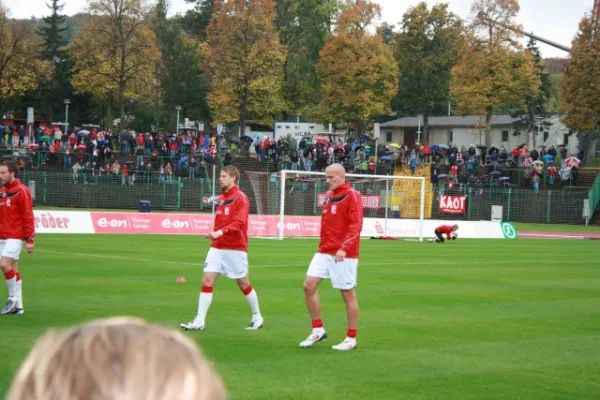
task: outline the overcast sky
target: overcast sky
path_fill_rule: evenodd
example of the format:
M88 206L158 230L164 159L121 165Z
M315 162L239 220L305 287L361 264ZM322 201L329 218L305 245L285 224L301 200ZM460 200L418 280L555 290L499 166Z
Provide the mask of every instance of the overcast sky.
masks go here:
M527 32L533 32L539 36L561 44L569 46L578 29L579 22L586 12L590 11L593 5L593 0L520 0L521 10L518 21L522 24ZM12 17L17 18L41 17L47 14L46 0L2 0L9 9ZM403 13L408 7L418 4L420 0L376 0L382 7L382 19L387 22L396 24L400 21ZM473 0L448 0L451 10L466 20L470 20L470 7ZM64 12L69 15L84 11L87 4L87 0L63 0L65 7ZM192 6L184 0L170 0L170 14L183 13ZM564 57L566 53L549 46L539 43L543 57ZM435 0L426 0L430 5L440 2Z

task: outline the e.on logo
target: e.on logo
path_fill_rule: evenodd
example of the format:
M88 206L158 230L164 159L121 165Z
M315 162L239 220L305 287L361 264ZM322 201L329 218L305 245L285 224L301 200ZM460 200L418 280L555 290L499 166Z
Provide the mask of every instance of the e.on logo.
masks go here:
M97 223L99 227L104 228L124 228L128 227L128 222L127 220L117 219L108 219L104 217L103 217L99 219Z
M302 230L302 224L297 222L295 223L289 222L283 224L284 230L285 231L298 231ZM281 222L278 222L277 224L277 228L280 229L281 227Z
M175 220L173 221L167 218L162 220L161 225L163 228L170 229L189 229L190 227L190 222L188 221Z

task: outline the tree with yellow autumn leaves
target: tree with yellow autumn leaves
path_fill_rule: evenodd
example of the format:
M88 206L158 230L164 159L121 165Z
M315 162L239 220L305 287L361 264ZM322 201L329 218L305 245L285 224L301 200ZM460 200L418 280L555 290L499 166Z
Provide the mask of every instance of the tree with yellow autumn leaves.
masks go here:
M107 127L112 119L110 114L112 98L117 98L119 106L119 113L121 124L126 120L124 107L126 99L144 100L150 98L155 82L155 66L160 57L160 51L156 43L155 35L148 23L151 8L144 0L92 0L89 4L90 16L84 27L72 45L72 49L75 60L72 84L77 92L90 93L108 100Z
M0 1L0 115L2 115L2 104L5 98L22 95L38 87L39 83L50 76L50 64L39 59L38 54L39 38L37 37L33 28L27 21L18 21L10 18L4 5Z
M485 143L488 148L491 144L491 122L495 107L509 103L525 112L527 97L538 93L540 85L539 78L536 73L536 66L530 53L522 49L518 41L518 36L513 29L509 29L504 26L516 26L514 21L519 11L518 0L476 0L472 7L472 13L476 15L482 13L488 18L475 18L471 26L472 32L463 51L461 59L452 71L451 95L458 107L456 111L463 114L474 113L484 116L482 128L485 132Z
M283 68L286 56L286 49L280 43L275 25L274 0L215 0L215 13L209 25L206 45L204 49L205 61L205 68L208 74L210 90L208 98L214 122L221 123L239 121L239 131L243 136L249 115L265 123L272 122L274 115L285 108L282 92L283 78Z
M383 42L381 36L368 30L381 13L380 6L367 0L349 0L344 5L337 22L336 30L327 38L316 69L322 82L323 97L322 102L322 119L348 122L354 125L358 134L364 132L366 125L374 116L391 115L391 101L398 91L398 69L390 49Z

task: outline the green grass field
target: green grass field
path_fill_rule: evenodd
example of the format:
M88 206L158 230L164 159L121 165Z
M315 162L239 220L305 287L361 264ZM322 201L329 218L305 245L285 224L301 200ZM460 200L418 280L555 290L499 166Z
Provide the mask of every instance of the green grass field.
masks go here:
M600 246L597 241L509 240L460 240L442 245L397 241L363 241L358 290L361 313L357 351L346 353L334 352L330 347L345 337L345 313L339 293L331 288L327 280L321 289L324 322L331 340L306 350L296 347L311 331L300 285L316 245L316 240L250 241L251 280L258 293L266 323L264 330L253 332L243 330L251 316L246 302L233 280L218 280L206 331L185 333L195 339L223 376L232 399L600 399ZM90 319L120 315L133 315L175 327L195 316L200 282L208 241L193 236L39 235L35 255L21 255L26 313L22 316L7 316L1 319L2 345L0 349L0 399L7 392L12 377L36 339L49 327L77 324ZM177 276L185 276L188 283L175 283Z

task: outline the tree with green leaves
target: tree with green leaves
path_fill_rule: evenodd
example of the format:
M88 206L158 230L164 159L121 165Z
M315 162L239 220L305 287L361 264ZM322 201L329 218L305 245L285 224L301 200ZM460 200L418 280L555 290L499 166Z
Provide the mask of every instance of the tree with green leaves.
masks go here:
M539 78L536 74L536 68L531 54L520 47L516 33L519 29L514 23L519 11L518 0L477 0L472 7L472 13L476 15L486 15L487 19L476 17L471 26L472 32L467 41L460 60L452 69L451 94L452 98L457 104L459 113L466 114L474 113L482 115L484 121L481 126L485 133L485 145L489 148L491 144L491 124L494 108L500 105L509 104L522 111L527 109L527 95L536 96L540 85ZM513 29L505 28L512 25Z
M399 92L395 103L405 113L412 114L423 113L423 133L421 137L423 142L427 142L429 138L429 127L428 118L432 110L445 106L449 100L451 69L459 59L463 41L464 28L460 18L453 13L448 11L448 4L444 3L434 5L430 10L424 1L411 8L404 14L400 32L394 36L394 48L395 58L398 64L400 73Z
M60 0L51 0L48 6L51 12L49 16L43 17L43 23L38 29L38 35L42 38L42 43L40 47L42 59L47 60L52 66L52 75L48 81L44 83L40 89L41 99L40 105L42 109L42 113L52 120L62 120L63 100L70 97L72 88L70 83L71 79L72 61L70 54L66 48L68 28L65 24L67 18L62 12L65 4L60 4Z
M565 116L564 121L567 127L582 134L581 138L580 147L588 149L588 156L594 156L596 145L596 138L600 129L600 61L600 10L595 7L594 11L582 19L579 25L579 30L572 43L569 63L561 81L559 89L561 107Z
M214 12L215 6L215 0L186 0L186 3L194 4L194 8L186 12L183 17L178 21L182 29L184 29L186 33L203 41L205 41L207 36L207 29Z
M331 29L337 9L337 2L333 0L276 0L277 26L281 43L287 48L287 55L284 68L284 83L283 90L286 103L285 120L299 111L307 118L315 117L315 110L318 106L320 99L320 82L316 70L316 65L319 59L319 54Z
M207 100L207 81L201 69L202 60L199 39L184 33L178 20L172 19L167 19L167 5L165 0L159 0L156 6L156 20L154 24L154 29L161 54L161 59L157 62L158 94L156 101L156 111L163 110L166 114L167 125L173 132L175 128L175 109L177 105L182 106L182 116L189 116L199 120L208 120L210 116Z
M528 93L526 97L526 112L524 113L519 109L510 113L517 120L513 123L515 130L515 135L520 134L523 130L529 134L528 142L531 150L537 147L536 138L536 133L539 129L539 124L538 117L543 117L546 112L546 105L549 98L551 89L549 77L539 49L535 39L530 39L527 45L527 50L531 56L535 67L535 74L540 85L534 88L534 93Z

